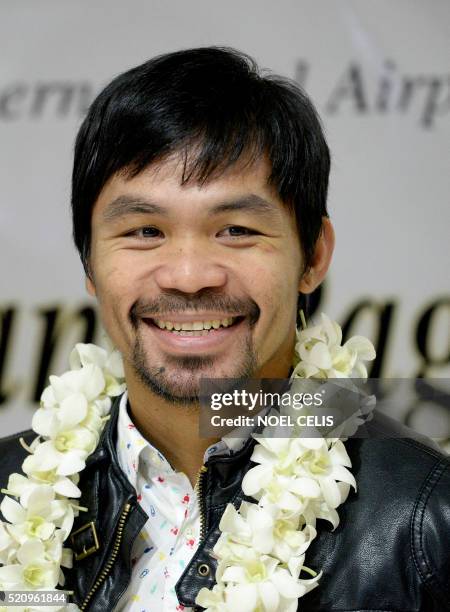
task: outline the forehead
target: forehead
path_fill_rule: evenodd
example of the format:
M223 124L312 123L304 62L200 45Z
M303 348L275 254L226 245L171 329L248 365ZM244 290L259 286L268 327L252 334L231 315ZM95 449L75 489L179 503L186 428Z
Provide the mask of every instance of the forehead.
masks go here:
M94 206L94 215L105 214L117 199L129 197L140 197L160 204L160 206L175 210L180 206L190 205L197 207L199 212L210 204L236 197L241 199L253 195L268 202L279 212L286 211L286 206L281 200L275 188L268 181L271 171L271 164L265 155L254 161L243 159L222 171L213 173L204 183L200 183L195 177L183 182L185 171L185 160L178 154L152 164L132 178L125 172L117 173L110 178L101 191Z

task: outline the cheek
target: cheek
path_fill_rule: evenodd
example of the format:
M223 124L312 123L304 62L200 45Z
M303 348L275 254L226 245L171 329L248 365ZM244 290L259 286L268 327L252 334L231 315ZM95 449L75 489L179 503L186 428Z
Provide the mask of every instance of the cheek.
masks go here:
M97 294L100 301L105 303L111 300L117 300L121 302L129 296L135 291L137 286L142 285L139 280L136 272L142 268L138 263L131 253L121 250L108 249L103 251L99 249L95 262L94 273L96 284Z
M296 323L297 291L296 285L297 279L295 275L282 268L269 270L262 268L257 268L254 274L254 291L252 296L258 304L261 310L260 317L254 331L254 338L260 364L264 364L270 368L264 371L264 376L271 378L274 371L279 375L287 376L287 371L283 374L277 368L282 364L289 365L292 359L291 353L293 344Z
M285 244L273 244L268 242L260 244L252 259L246 262L242 261L242 269L246 269L247 278L251 279L251 284L271 301L276 303L286 299L286 296L297 294L302 260L301 252L294 236L287 234L285 238Z
M295 314L298 293L297 290L297 276L291 271L281 266L274 268L260 265L253 267L250 284L248 285L250 294L257 303L261 310L260 321L264 326L283 325L290 321Z
M119 287L112 286L110 282L108 285L97 290L97 298L100 316L102 322L107 332L113 340L116 340L117 333L124 327L124 319L127 315L126 309L125 294Z
M94 269L94 274L97 300L101 319L106 330L116 344L118 340L117 336L128 332L129 320L129 312L131 307L138 297L136 289L139 285L130 271L132 267L122 265L109 259L105 264Z

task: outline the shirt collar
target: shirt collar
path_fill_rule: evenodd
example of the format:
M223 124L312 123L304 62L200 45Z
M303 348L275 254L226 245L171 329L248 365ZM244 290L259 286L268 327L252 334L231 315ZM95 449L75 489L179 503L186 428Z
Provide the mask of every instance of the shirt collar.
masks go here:
M145 456L147 467L152 467L161 472L174 473L173 468L161 452L143 436L131 420L128 409L128 395L126 390L120 400L117 424L117 452L120 466L127 476L131 484L136 488L137 476L141 459ZM216 443L209 446L206 450L204 456L204 463L214 455L231 455L237 452L244 446L250 432L249 430L247 437L235 437L225 436Z

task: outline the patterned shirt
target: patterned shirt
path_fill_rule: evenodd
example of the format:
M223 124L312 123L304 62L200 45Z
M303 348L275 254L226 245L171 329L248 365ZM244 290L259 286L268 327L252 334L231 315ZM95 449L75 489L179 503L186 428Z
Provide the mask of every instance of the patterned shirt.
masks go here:
M126 391L120 401L118 420L117 452L120 466L137 492L137 499L149 518L132 547L132 574L130 584L117 605L115 612L167 612L180 611L189 612L193 608L186 608L178 602L174 586L197 549L200 533L200 513L196 492L187 476L182 472L175 471L163 455L145 439L132 422L128 413L128 397ZM213 454L230 454L240 449L246 441L242 438L224 438L206 450L203 463Z

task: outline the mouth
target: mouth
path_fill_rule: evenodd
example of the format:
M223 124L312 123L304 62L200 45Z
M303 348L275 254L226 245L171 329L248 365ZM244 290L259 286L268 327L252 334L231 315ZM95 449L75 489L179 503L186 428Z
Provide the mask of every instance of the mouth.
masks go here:
M201 320L193 320L189 321L158 319L145 319L149 322L160 329L169 331L171 333L183 336L197 336L207 335L219 329L228 328L240 323L244 318L244 316L205 318Z
M225 316L216 314L212 315L201 315L201 320L198 314L189 316L188 315L168 317L142 318L147 328L163 347L177 351L206 349L217 348L234 336L242 327L246 317L242 315L234 316Z

